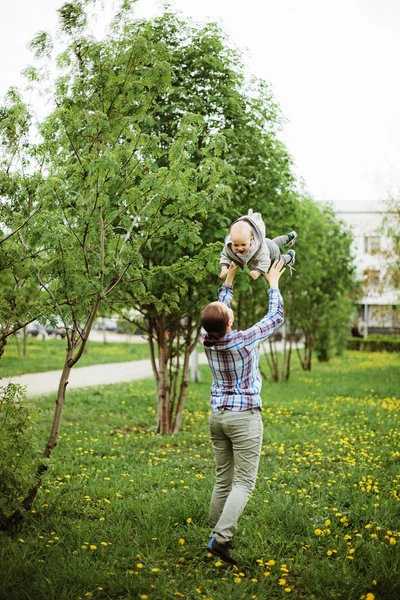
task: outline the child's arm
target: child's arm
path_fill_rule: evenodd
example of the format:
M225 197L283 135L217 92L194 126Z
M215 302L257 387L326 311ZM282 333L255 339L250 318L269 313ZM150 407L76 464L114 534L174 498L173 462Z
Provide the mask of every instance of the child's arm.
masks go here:
M228 265L223 264L222 266L221 264L221 271L219 276L222 280L223 279L225 278L227 274L229 269Z
M233 280L236 273L239 268L237 265L231 264L228 270L226 281L218 291L218 300L223 303L230 307L231 302L233 297Z
M231 261L227 253L226 246L225 244L224 247L221 253L220 259L221 271L219 277L223 279L225 278L228 272Z

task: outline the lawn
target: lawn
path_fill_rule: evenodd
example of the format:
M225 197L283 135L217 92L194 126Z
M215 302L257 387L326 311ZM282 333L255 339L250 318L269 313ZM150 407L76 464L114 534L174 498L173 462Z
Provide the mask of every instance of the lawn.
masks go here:
M0 597L9 600L149 599L232 600L272 600L284 598L310 600L398 600L400 596L400 479L399 424L400 355L351 352L326 364L316 364L311 374L295 369L289 383L264 384L263 394L265 434L257 486L242 516L234 543L234 552L240 568L233 571L204 551L208 536L207 512L214 479L214 461L207 428L209 381L207 368L202 368L203 382L189 387L183 430L177 437L161 437L155 433L156 400L153 380L69 392L59 442L54 452L52 466L32 512L16 532L0 532ZM30 401L33 414L39 406L44 438L49 425L53 407L49 397Z
M3 356L0 362L0 377L62 369L66 350L66 340L57 339L39 340L29 338L27 344L27 352L25 357L18 354L15 340L10 340L7 345ZM77 367L98 364L138 360L150 357L148 344L134 344L122 342L109 342L105 343L89 341L85 352L77 364ZM20 340L19 344L22 353L22 344Z

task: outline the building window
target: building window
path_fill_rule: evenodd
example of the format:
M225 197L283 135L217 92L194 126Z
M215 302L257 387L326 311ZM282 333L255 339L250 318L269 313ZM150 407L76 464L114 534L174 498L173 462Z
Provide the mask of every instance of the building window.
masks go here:
M375 288L379 287L380 283L380 271L378 270L367 270L363 272L365 280L364 281L365 285L369 288Z
M364 239L364 252L369 254L373 254L379 252L381 248L381 240L380 236L365 236Z

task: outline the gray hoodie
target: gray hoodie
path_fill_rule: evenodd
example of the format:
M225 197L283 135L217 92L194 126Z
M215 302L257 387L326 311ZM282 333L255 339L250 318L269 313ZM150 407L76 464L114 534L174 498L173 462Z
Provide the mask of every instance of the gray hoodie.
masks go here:
M241 217L230 225L243 220L247 222L251 225L254 237L252 245L248 252L244 255L239 255L234 252L230 232L226 235L224 247L221 253L220 264L229 266L232 262L242 268L248 266L250 270L257 270L262 274L267 273L273 261L280 259L280 250L276 243L266 237L266 231L264 223L260 213L253 213L250 208L249 214Z

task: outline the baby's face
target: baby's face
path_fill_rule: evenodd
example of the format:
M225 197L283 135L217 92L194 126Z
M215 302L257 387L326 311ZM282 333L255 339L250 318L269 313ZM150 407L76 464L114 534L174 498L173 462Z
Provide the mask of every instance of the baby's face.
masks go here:
M243 254L247 252L250 248L253 237L252 233L249 234L245 232L241 232L237 233L236 232L231 234L232 245L235 252L239 254Z

